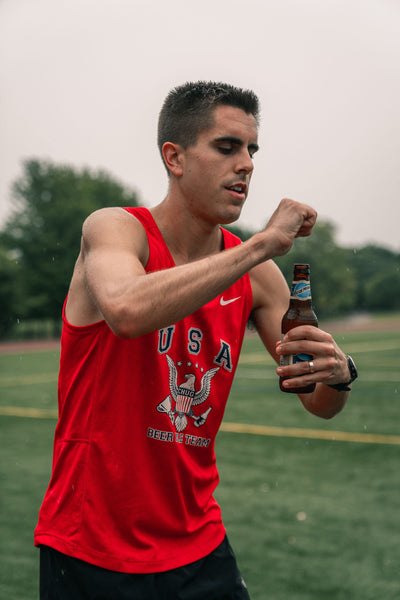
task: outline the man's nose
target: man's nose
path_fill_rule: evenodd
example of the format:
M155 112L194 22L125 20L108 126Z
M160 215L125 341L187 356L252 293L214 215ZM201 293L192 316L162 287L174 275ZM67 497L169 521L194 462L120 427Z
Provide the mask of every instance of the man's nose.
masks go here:
M254 168L253 160L247 149L246 149L238 155L238 160L236 166L236 172L243 172L248 174L252 172Z

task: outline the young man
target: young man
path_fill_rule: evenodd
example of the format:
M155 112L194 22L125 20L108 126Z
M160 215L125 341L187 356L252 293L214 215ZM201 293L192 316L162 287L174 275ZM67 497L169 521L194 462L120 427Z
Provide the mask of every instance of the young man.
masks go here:
M266 348L278 362L281 354L309 353L314 361L277 368L278 374L291 375L287 387L316 382L315 392L299 396L307 411L327 419L343 409L348 393L328 386L349 383L350 377L347 358L328 333L311 326L297 327L280 340L280 322L289 302L289 291L282 274L271 259L289 251L296 236L309 236L317 219L313 208L285 198L279 205L264 230L243 243L219 225L237 221L248 193L253 167L253 154L257 151L258 101L254 93L223 84L199 82L178 87L168 94L159 118L159 148L170 179L167 197L154 208L110 208L95 212L84 222L81 248L64 308L59 385L59 421L56 429L52 477L41 509L34 542L41 547L41 600L72 598L202 600L245 599L249 597L226 537L219 508L213 496L218 479L213 445L222 417L238 359L247 320L251 315Z

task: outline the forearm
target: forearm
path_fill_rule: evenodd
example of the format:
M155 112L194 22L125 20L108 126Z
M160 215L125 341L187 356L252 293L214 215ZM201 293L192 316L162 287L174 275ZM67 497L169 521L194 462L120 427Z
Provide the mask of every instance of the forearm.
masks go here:
M263 231L255 234L244 243L224 251L216 251L215 237L205 238L204 256L212 239L215 253L201 259L149 274L144 269L148 256L147 234L141 225L121 210L105 209L91 215L84 224L82 250L85 284L97 313L104 318L116 335L128 338L136 337L175 323L214 299L247 272L257 265L277 256L284 254L289 250L295 237L309 235L315 222L316 214L310 207L286 199L281 202Z
M135 275L121 282L114 282L105 289L100 290L95 282L89 282L89 286L102 314L116 335L127 338L136 337L175 323L198 309L223 292L255 265L265 259L269 252L267 243L262 245L257 233L252 239L238 246L197 261L157 272Z
M315 390L312 394L300 394L299 396L305 408L311 413L319 417L326 419L331 419L343 409L349 396L350 391L337 391L322 383L317 383Z

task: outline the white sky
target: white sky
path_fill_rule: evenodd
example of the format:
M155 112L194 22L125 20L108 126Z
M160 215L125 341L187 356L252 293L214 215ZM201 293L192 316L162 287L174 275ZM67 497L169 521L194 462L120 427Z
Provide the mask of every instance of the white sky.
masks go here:
M125 185L133 187L147 207L158 203L166 193L167 180L156 147L157 116L164 98L171 88L188 80L206 79L220 80L255 90L262 104L262 123L251 190L240 223L255 228L263 226L283 196L314 205L321 218L335 222L339 244L359 246L372 241L400 252L400 0L0 0L0 224L10 212L10 185L21 173L21 159L32 157L68 163L75 167L103 168Z

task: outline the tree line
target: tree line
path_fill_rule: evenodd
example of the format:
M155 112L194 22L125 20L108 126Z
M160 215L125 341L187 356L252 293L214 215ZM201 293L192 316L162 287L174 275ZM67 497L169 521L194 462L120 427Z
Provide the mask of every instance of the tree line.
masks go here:
M13 211L0 232L0 339L13 334L22 321L50 319L58 330L60 323L60 314L79 249L83 221L92 211L109 206L136 206L140 203L136 192L118 181L105 171L92 171L35 159L24 160L21 176L17 178L12 187ZM355 312L393 311L400 310L400 255L386 248L371 244L360 247L340 247L335 240L335 226L329 222L320 220L309 238L296 239L290 254L275 259L290 285L294 262L310 263L313 303L319 318L332 318ZM231 225L230 229L244 241L255 232Z

